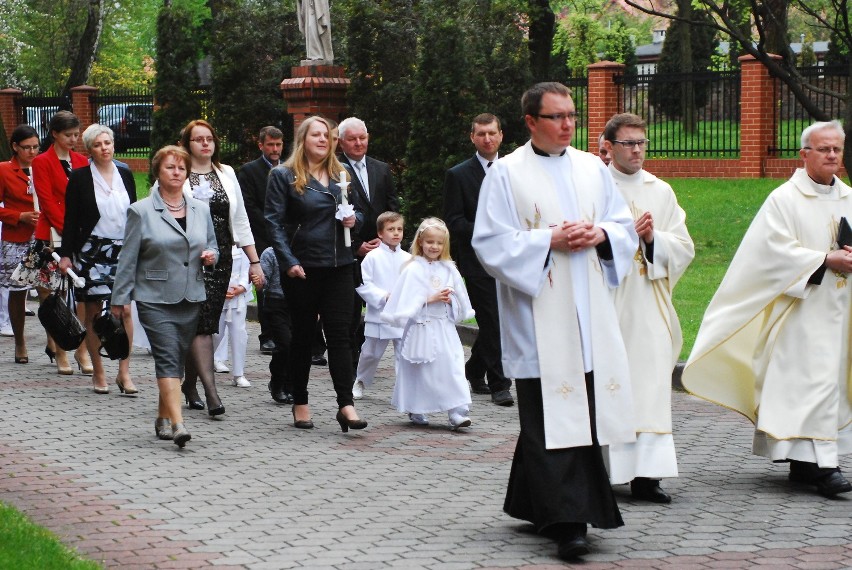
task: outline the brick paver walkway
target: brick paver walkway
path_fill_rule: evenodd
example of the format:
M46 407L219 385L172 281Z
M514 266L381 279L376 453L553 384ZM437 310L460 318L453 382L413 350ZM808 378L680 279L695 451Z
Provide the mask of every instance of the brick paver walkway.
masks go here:
M0 500L13 505L58 534L66 544L110 568L400 568L543 568L560 566L553 543L530 532L530 527L505 515L501 510L517 429L516 409L494 407L486 396L474 395L473 428L461 434L450 431L443 416L432 415L433 426L417 429L389 406L393 375L389 353L380 368L376 384L356 406L371 426L362 432L341 433L334 419L335 405L327 368L314 368L311 386L314 430L294 430L289 408L272 402L266 389L268 357L257 353L256 325L251 324L247 376L254 384L249 390L231 387L229 375L217 375L227 414L220 420L210 420L204 412L185 412L186 424L194 438L183 451L153 436L157 396L151 356L135 354L131 367L142 394L137 398L120 397L114 385L109 396L94 395L88 376L58 376L41 351L44 340L35 318L27 319L31 364L14 365L12 338L0 338ZM787 481L786 468L750 455L751 426L740 416L678 392L674 399L675 435L682 477L663 483L675 499L671 505L659 506L631 501L626 486L616 488L626 525L615 531L589 531L594 550L582 567L587 568L852 568L852 495L830 501ZM849 456L841 466L852 475ZM108 362L108 371L113 378L118 367Z

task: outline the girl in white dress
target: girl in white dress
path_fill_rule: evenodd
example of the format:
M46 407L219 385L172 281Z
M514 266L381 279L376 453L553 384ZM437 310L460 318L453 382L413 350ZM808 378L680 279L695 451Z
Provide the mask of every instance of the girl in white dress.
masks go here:
M468 384L464 374L464 352L454 323L473 317L474 313L464 283L449 253L449 232L444 222L437 218L427 218L420 224L411 247L412 259L405 264L380 318L393 325L404 328L401 354L398 361L397 378L391 403L400 413L408 413L411 421L418 425L428 425L427 414L446 411L453 429L470 426L469 409L471 398Z

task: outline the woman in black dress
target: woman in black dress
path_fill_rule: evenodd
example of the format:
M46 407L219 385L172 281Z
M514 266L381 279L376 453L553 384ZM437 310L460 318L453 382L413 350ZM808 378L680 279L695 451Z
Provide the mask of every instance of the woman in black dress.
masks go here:
M197 332L186 363L186 376L182 387L189 409L203 409L204 405L198 396L196 379L200 378L204 388L209 416L224 414L225 409L217 393L215 382L213 334L217 332L232 269L231 245L235 244L243 249L250 262L250 279L257 288L263 285L263 276L244 204L241 190L233 169L219 162L220 142L212 126L204 120L193 120L181 132L181 146L189 152L192 164L191 172L184 187L195 198L208 203L220 254L217 264L204 273L207 298L201 308Z

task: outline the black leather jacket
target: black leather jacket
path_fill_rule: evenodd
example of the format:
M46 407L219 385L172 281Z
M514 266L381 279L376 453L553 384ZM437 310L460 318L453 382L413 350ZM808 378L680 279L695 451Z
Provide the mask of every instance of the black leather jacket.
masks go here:
M277 257L282 272L286 272L292 266L299 265L306 267L337 267L354 263L354 258L351 249L345 246L343 226L335 217L340 198L340 187L333 181L325 188L312 177L301 195L294 188L295 175L283 165L271 169L268 179L264 212L268 235ZM355 208L356 226L350 230L354 234L364 221L358 202L353 202L353 194L350 190L348 198Z

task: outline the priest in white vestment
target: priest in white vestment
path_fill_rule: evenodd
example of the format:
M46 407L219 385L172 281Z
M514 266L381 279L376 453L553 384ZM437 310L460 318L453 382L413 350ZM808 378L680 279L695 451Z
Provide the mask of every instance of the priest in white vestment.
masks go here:
M516 381L520 431L503 510L511 516L531 522L539 533L557 540L559 557L571 561L591 550L585 537L588 523L603 529L624 525L607 476L600 446L635 441L633 403L627 361L613 301L613 290L630 270L638 242L630 213L604 164L594 155L570 148L577 112L566 86L553 82L536 84L524 94L521 103L531 141L492 165L483 181L471 243L485 270L497 280L504 373Z
M683 387L699 396L742 413L756 424L752 452L776 462L790 462L789 480L815 486L820 494L829 497L852 490L839 467L839 456L852 453L852 378L850 374L850 308L852 285L848 282L852 269L852 236L840 230L852 217L852 190L836 176L843 156L844 132L839 122L813 124L802 133L800 154L805 166L769 195L749 228L719 288L708 307L683 376Z
M694 245L685 225L685 215L670 185L643 169L647 141L645 120L635 114L623 113L610 118L604 130L605 146L611 159L609 168L618 188L631 210L640 244L634 256L634 269L616 290L615 301L629 362L637 423L637 441L632 443L611 445L606 450L611 483L616 484L630 483L632 497L657 503L669 503L672 497L660 487L659 479L679 476L672 430L671 389L672 374L682 347L681 327L672 300L673 289L695 255Z

